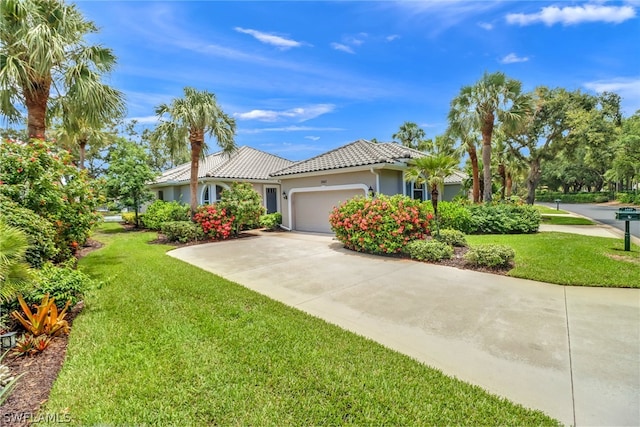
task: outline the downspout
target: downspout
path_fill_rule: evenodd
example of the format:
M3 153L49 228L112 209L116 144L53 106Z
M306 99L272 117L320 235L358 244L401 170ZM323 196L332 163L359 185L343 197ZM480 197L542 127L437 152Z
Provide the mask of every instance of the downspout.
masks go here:
M375 172L376 171L372 168L370 168L370 172L375 175L376 179L376 189L374 193L374 196L376 193L380 193L380 178L379 173Z

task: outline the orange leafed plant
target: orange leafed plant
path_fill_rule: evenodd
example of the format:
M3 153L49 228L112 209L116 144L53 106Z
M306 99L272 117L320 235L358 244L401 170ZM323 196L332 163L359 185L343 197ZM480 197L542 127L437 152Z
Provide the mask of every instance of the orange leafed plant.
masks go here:
M69 324L65 319L70 302L69 300L63 309L59 313L54 301L48 294L43 297L41 304L37 306L35 312L32 311L21 296L18 296L19 303L24 313L24 316L17 311L12 312L12 316L31 334L36 337L41 335L54 336L69 332Z

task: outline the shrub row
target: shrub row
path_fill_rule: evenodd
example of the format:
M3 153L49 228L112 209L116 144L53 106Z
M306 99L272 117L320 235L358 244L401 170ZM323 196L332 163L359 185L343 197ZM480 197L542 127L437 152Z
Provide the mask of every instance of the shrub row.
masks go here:
M640 205L640 193L636 194L632 193L627 193L619 192L615 194L615 199L622 203L627 203L636 204Z
M555 200L559 199L561 203L600 203L609 201L609 197L608 193L602 192L591 193L585 192L573 193L551 192L541 192L536 194L536 201L543 202L555 202Z
M532 206L520 203L512 203L498 202L485 204L469 205L453 202L441 201L438 205L439 227L443 229L454 229L467 234L512 234L533 233L537 232L541 219L539 211ZM429 212L433 213L430 202L425 202L426 208ZM436 228L434 223L431 228Z

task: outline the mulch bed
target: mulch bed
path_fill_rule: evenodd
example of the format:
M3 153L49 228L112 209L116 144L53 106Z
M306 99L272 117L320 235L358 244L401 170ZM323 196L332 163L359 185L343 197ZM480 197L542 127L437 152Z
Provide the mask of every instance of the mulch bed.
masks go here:
M64 362L69 336L55 337L50 344L43 352L33 356L19 357L7 355L3 362L15 376L25 373L20 379L7 401L0 408L0 426L15 427L29 426L32 421L45 420L56 420L60 422L70 422L68 414L38 414L39 409L48 399L51 389ZM435 264L496 274L506 275L509 269L493 269L469 266L465 261L463 256L469 248L456 248L453 257ZM208 240L186 243L170 242L159 232L158 239L151 241L150 244L167 244L178 247L188 246L197 244L212 243ZM78 259L103 246L102 243L90 239L76 255ZM67 319L71 326L74 318L83 310L84 304L80 301L69 313ZM243 232L237 238L257 237L257 235L250 232ZM127 231L143 231L134 227L125 227Z

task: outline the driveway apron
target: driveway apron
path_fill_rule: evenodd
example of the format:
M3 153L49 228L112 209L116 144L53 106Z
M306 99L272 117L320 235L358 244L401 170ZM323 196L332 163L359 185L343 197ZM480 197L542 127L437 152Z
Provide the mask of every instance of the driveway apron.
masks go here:
M373 340L451 375L531 408L539 409L569 425L640 425L640 289L567 287L393 258L360 254L345 249L332 236L292 233L264 233L257 237L185 247L171 251L169 255L221 276L267 296Z

